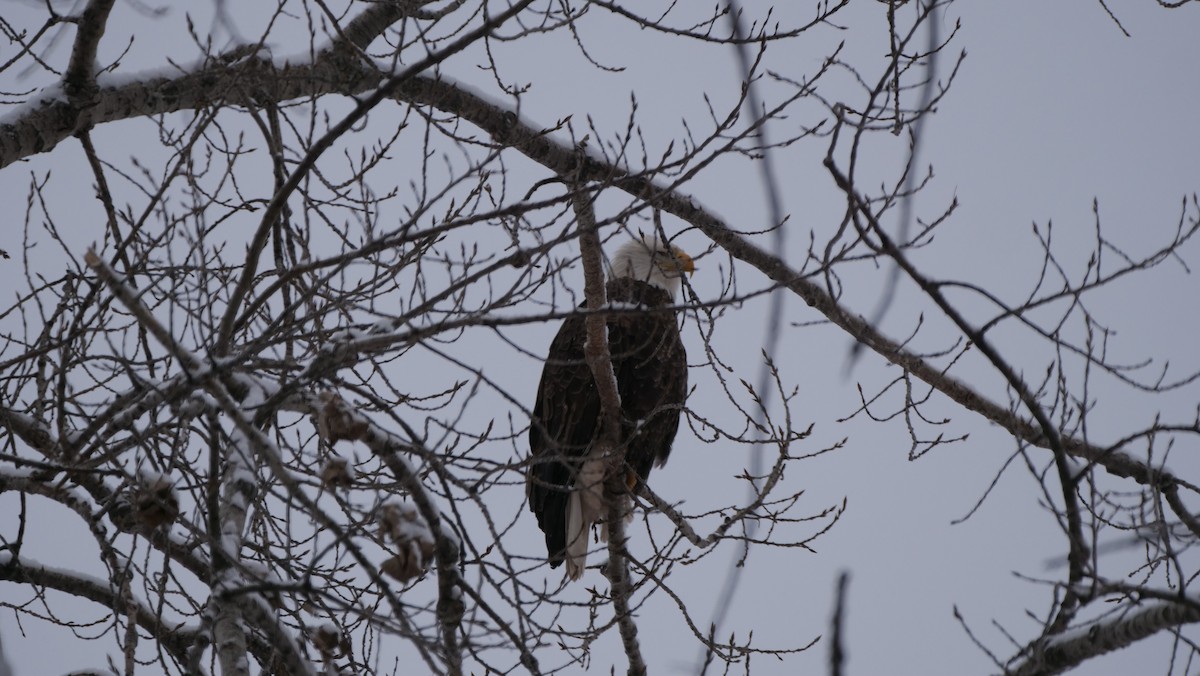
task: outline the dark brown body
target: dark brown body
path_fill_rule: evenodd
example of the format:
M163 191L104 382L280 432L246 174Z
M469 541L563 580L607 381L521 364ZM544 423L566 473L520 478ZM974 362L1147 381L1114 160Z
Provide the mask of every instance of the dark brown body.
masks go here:
M621 401L622 442L627 466L641 482L646 480L653 466L665 464L678 429L681 409L687 394L687 362L673 311L656 309L672 305L671 294L655 286L629 278L617 278L605 286L610 305L639 305L645 310L612 315L607 319L609 347ZM556 567L563 562L566 540L568 499L584 457L597 434L600 404L593 377L584 357L585 316L567 317L550 347L533 410L529 438L531 454L527 486L529 505L544 532L551 567Z

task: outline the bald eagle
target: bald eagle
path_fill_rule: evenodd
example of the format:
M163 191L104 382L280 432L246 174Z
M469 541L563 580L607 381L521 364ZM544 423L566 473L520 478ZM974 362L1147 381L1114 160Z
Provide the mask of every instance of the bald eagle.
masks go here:
M616 313L607 318L609 347L620 399L621 447L624 451L629 487L646 480L653 466L665 464L678 428L682 406L687 395L687 362L674 313L663 309L672 305L683 274L695 271L689 255L657 240L634 239L620 247L612 260L611 277L606 285L607 300L612 308L641 311ZM577 580L585 569L590 525L604 519L604 462L593 454L593 441L599 436L601 404L591 371L585 360L586 320L582 314L565 319L549 349L533 409L529 434L531 457L527 474L528 503L543 532L552 569L566 561L568 578Z

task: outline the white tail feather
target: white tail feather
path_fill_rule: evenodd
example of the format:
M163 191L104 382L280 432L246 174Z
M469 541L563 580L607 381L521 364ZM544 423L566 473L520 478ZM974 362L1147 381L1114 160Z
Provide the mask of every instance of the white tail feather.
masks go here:
M567 539L566 560L567 575L572 581L577 580L581 577L586 566L588 526L583 523L582 507L579 490L574 490L568 498L566 535Z
M578 580L585 570L588 546L588 537L592 524L602 519L604 507L603 488L605 462L594 450L585 461L576 479L575 487L568 500L566 538L567 543L566 550L567 573L571 580Z

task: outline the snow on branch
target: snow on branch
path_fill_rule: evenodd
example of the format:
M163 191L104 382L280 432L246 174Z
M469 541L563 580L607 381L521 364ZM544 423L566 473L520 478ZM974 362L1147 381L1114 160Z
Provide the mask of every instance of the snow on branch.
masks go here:
M125 597L106 581L69 570L50 567L24 557L15 557L9 552L0 552L0 579L17 583L29 583L89 600L109 608L115 613L127 613L179 661L183 661L189 647L195 639L198 628L164 618L162 613L140 601L134 601L134 607L130 607L131 600Z
M1074 667L1089 659L1120 649L1165 630L1200 621L1200 601L1180 598L1180 602L1162 603L1157 602L1123 614L1118 618L1077 628L1035 643L1032 655L1015 667L1005 672L1013 676L1037 676L1061 673Z
M461 555L461 544L456 536L442 524L444 520L432 496L422 483L418 474L401 454L415 450L419 442L412 430L407 430L410 439L404 439L379 426L351 407L334 393L326 392L317 397L312 412L317 418L317 427L330 436L325 439L331 443L341 440L359 440L383 461L412 500L415 512L408 506L386 502L381 510L379 520L384 533L403 551L397 551L384 572L398 579L414 577L429 562L431 553L439 577L437 610L443 651L449 674L461 674L463 657L458 635L465 610L462 598L463 581L458 566Z

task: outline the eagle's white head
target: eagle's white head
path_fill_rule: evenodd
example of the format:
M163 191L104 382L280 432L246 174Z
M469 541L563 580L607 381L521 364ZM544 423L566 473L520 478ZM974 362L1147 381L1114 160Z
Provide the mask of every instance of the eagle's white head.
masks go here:
M695 269L693 259L683 251L661 241L657 237L647 240L643 237L628 241L618 249L612 260L612 270L614 277L626 277L636 279L665 290L674 298L680 286L682 276L685 272L691 274Z

